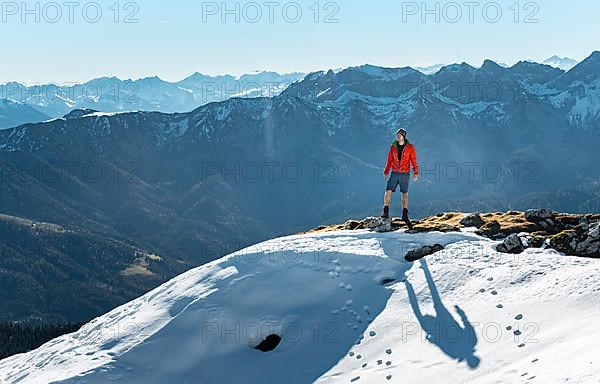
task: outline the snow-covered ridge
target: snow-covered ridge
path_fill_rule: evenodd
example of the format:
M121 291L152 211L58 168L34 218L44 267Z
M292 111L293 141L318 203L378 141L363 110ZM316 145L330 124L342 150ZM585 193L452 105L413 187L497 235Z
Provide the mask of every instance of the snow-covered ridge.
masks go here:
M110 117L123 114L127 114L139 112L137 110L133 110L131 111L110 112L98 112L98 111L86 114L81 117L81 118L92 117Z
M156 111L167 113L179 112L184 113L212 102L224 101L234 97L254 98L259 97L273 97L278 95L290 85L305 78L303 73L293 73L281 74L274 72L256 72L236 77L227 75L219 76L210 76L196 73L178 82L165 81L156 76L132 80L123 80L116 77L102 77L79 84L39 84L33 85L14 83L0 84L0 110L4 99L9 99L29 109L33 117L21 116L16 115L18 111L10 113L16 116L5 123L0 119L0 129L8 128L26 123L43 121L49 118L58 118L75 109L92 109L110 113L133 110Z
M264 242L183 274L143 296L92 321L76 333L53 340L37 350L0 361L0 381L26 383L54 382L69 383L262 383L267 376L271 382L308 383L316 381L330 383L519 382L534 378L543 383L596 381L600 376L600 367L592 363L598 352L598 339L591 332L600 317L599 260L566 257L548 249L529 249L517 256L496 253L497 242L475 235L470 228L461 232L412 234L404 232L376 233L366 230L325 232L291 236ZM407 251L437 242L447 248L415 264L403 260ZM273 333L283 338L273 351L264 353L252 348Z

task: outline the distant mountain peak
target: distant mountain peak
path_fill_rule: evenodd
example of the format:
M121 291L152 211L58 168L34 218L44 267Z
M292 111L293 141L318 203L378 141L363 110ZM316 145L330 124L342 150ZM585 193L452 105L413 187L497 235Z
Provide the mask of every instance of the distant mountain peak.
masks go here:
M155 83L164 82L160 77L156 76L147 76L149 77L144 77L139 79L138 81L142 82L146 82Z
M451 64L441 68L439 72L453 72L466 71L470 71L475 70L475 68L467 63L463 62L459 64Z
M578 64L578 61L567 57L560 57L557 55L553 55L553 56L544 61L543 64L549 65L558 68L562 69L566 71L569 70Z
M447 65L446 64L440 63L441 64L437 64L425 67L415 67L416 70L426 75L432 75L436 73L442 68Z
M503 66L502 66L493 60L487 59L483 62L481 69L488 70L503 70L507 68Z
M595 51L585 60L591 60L600 61L600 51Z

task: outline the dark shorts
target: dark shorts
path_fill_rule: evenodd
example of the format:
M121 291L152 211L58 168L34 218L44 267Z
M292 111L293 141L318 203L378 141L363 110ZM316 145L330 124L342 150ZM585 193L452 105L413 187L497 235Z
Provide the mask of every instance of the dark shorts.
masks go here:
M387 183L386 190L396 192L397 187L399 184L401 193L407 193L409 185L410 173L406 172L392 172Z

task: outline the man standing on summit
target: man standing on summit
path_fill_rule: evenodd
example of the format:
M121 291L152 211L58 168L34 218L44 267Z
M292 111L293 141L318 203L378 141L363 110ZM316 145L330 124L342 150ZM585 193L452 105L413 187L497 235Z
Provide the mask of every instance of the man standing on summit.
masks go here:
M388 180L385 195L383 212L381 218L389 218L389 206L391 201L392 193L396 191L397 187L400 186L400 190L402 194L402 199L403 211L402 218L411 228L408 209L408 190L410 175L410 169L411 163L414 172L413 181L418 181L418 169L416 151L413 145L406 138L407 134L406 130L402 128L396 132L396 139L392 144L388 155L387 164L384 173L384 180ZM388 179L389 172L392 171Z

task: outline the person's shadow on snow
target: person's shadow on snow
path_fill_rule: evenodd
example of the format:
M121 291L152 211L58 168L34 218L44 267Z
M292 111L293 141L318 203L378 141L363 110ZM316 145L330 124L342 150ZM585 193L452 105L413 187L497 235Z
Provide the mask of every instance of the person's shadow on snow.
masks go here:
M473 369L477 368L480 364L480 360L475 354L475 347L477 343L477 337L474 329L463 310L459 307L455 305L455 309L463 324L462 327L458 322L443 304L425 260L421 258L420 262L426 278L433 302L435 311L435 316L422 314L414 289L407 279L405 282L411 306L419 322L421 327L426 334L426 339L440 348L445 354L459 362L466 361L469 367Z

